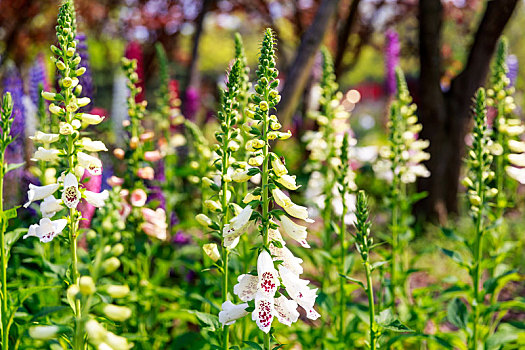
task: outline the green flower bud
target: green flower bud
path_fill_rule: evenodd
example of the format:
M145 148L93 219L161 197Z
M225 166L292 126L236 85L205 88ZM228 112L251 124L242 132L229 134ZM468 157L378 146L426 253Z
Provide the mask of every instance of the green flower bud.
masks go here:
M103 262L102 264L102 268L103 270L106 274L110 274L114 272L119 268L121 264L119 259L116 257L111 257Z
M86 296L94 294L96 291L96 287L92 278L93 277L87 276L81 276L79 280L79 286L81 294L85 295Z

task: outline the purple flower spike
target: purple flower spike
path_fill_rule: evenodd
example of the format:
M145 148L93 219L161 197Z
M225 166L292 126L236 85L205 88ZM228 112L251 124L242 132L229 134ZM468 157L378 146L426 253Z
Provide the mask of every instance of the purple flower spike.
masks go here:
M11 135L14 139L14 142L9 145L6 154L8 163L19 163L23 161L24 151L25 127L25 112L23 104L23 82L17 68L12 68L7 74L4 80L4 93L9 92L11 93L13 101L13 122L11 130Z
M85 67L86 71L83 75L79 77L79 81L82 88L82 97L88 97L93 100L93 81L90 68L87 43L85 34L79 33L76 37L78 42L77 47L78 53L81 58L81 63L80 61L79 67Z
M199 92L196 88L192 87L189 87L186 92L185 97L184 106L183 104L184 115L188 120L192 120L199 109Z
M397 32L393 29L389 29L386 33L385 38L385 60L386 82L386 89L389 96L396 94L396 87L395 68L399 65L400 47L399 37Z
M508 67L508 71L507 76L509 78L510 82L510 87L514 86L517 79L519 67L519 64L518 59L516 55L508 55L506 59L506 63Z
M32 102L36 106L38 106L39 97L39 87L41 84L44 91L50 91L50 85L49 80L46 73L45 63L43 55L39 54L36 58L33 64L29 70L29 81L28 92Z

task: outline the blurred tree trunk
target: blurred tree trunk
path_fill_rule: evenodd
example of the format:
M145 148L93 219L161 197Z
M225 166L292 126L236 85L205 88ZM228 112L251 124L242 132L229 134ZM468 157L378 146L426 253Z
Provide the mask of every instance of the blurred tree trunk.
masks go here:
M351 4L349 9L348 14L338 34L337 39L337 43L336 52L334 60L334 70L337 77L340 77L343 69L343 61L344 55L348 47L349 37L356 22L357 22L359 15L359 5L362 0L353 0Z
M278 106L279 115L284 124L288 125L291 121L294 112L298 104L303 91L310 76L311 70L314 63L316 54L320 47L329 26L330 21L334 16L338 7L339 0L322 0L312 22L302 37L301 42L296 52L296 56L291 64L287 73L285 83L281 94L282 98Z
M204 28L204 20L207 14L212 7L214 0L203 0L201 9L198 15L195 20L195 31L192 42L193 44L192 49L191 60L188 69L188 76L186 82L186 89L189 87L197 87L199 83L199 73L198 69L199 53L199 47Z
M419 191L428 191L428 196L416 208L419 214L426 218L436 217L442 223L446 220L447 214L458 210L457 196L459 184L459 179L465 145L464 139L468 131L471 119L470 108L475 91L485 83L491 59L498 41L519 0L492 0L488 1L482 18L475 35L464 70L452 80L449 91L442 92L440 84L442 70L441 63L441 48L440 44L443 8L440 0L420 0L419 4L420 88L420 102L418 106L423 130L420 137L430 140L430 149L431 159L425 163L433 175L426 179L420 179L418 183Z

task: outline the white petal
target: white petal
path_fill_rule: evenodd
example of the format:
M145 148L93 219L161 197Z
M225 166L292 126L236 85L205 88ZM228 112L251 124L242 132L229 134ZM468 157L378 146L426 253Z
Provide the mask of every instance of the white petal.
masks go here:
M219 321L224 325L230 325L234 323L238 319L243 317L249 313L244 309L248 308L248 304L246 303L241 304L237 305L234 304L230 301L225 301L222 305L222 309L219 313Z
M86 190L85 192L84 190L84 195L85 197L87 202L93 206L99 208L104 206L105 205L105 201L109 198L109 191L105 190L99 193L94 192Z
M59 211L63 209L63 206L59 203L61 202L54 197L53 195L47 197L41 202L40 206L40 210L43 217L51 218L52 217Z
M25 209L26 208L34 201L41 200L51 195L59 188L59 184L52 184L44 186L36 186L32 184L29 184L28 197L28 202L24 204Z
M274 300L274 304L275 314L279 322L288 326L297 321L299 316L297 309L298 304L294 300L290 300L282 295Z
M234 294L238 296L242 301L249 301L254 299L257 291L258 285L258 276L254 276L249 274L243 274L238 277L238 283L234 287Z
M274 266L273 260L270 255L267 251L263 250L259 255L257 262L257 268L259 281L258 282L258 291L265 296L274 298L273 297L278 288L279 284L278 275L276 270Z
M305 226L299 225L294 222L285 215L283 215L280 220L281 226L286 233L293 239L300 243L304 248L310 248L310 247L306 240L307 238L307 229Z
M258 295L255 300L255 308L252 314L252 320L256 322L257 325L263 332L268 333L270 330L274 315L274 310L273 297L269 298L261 297L263 296Z

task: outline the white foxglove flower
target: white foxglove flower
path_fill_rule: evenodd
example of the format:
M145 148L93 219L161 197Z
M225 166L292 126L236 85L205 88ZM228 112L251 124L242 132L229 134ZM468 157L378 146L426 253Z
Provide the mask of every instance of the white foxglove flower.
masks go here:
M511 166L508 166L504 168L509 176L510 177L516 180L522 184L525 184L525 168L519 168Z
M288 171L286 167L282 162L279 157L275 156L273 156L271 162L272 169L277 176L280 177L288 173Z
M321 316L315 311L313 307L315 303L317 289L311 289L308 287L309 281L300 279L297 275L292 272L285 267L281 265L279 267L279 273L286 290L290 297L297 302L297 304L305 310L308 318L314 320Z
M28 202L25 203L24 206L26 208L34 201L41 200L51 195L59 188L59 184L53 184L42 186L36 186L32 184L29 184L28 197Z
M105 201L109 198L109 191L105 190L99 193L94 192L87 190L85 192L84 190L84 195L87 202L93 206L99 208L104 206L105 205Z
M79 165L84 168L88 170L88 172L92 175L101 175L102 171L102 162L97 158L89 155L83 152L78 152L77 157Z
M525 152L525 142L521 141L513 140L512 139L508 141L508 143L509 149L513 152L517 153L521 153Z
M68 123L62 122L61 122L59 126L59 133L62 135L71 135L74 131L74 129L72 125Z
M286 233L293 239L301 244L305 248L310 248L310 247L306 240L307 236L307 229L305 226L299 225L290 219L286 215L282 215L280 220L281 226Z
M69 208L76 208L81 198L80 192L78 188L78 180L76 176L72 173L68 173L64 178L64 183L63 181L64 188L62 194L62 200L64 204Z
M248 193L243 200L243 203L247 204L254 200L260 200L261 198L261 196L259 195L256 196L252 193Z
M61 219L52 221L48 218L42 218L38 224L34 224L30 226L27 234L23 236L23 239L33 236L39 238L42 243L46 243L52 241L54 237L61 233L67 224L67 219Z
M523 167L525 167L525 153L517 154L513 154L513 153L508 155L508 159L510 163L516 166Z
M282 295L278 298L274 298L274 303L275 315L280 323L290 326L298 320L300 314L297 310L298 305L296 301L287 299L285 296Z
M51 218L59 211L63 209L63 206L61 205L61 201L56 199L54 196L51 195L47 197L41 202L40 207L41 215L45 218Z
M225 325L230 325L234 324L236 320L245 316L249 313L245 309L249 307L247 303L236 305L229 301L225 301L222 305L221 311L219 313L219 322Z
M292 203L292 205L288 207L283 207L286 212L290 215L296 218L301 219L307 222L312 223L315 221L311 219L310 220L308 213L308 208L306 207L295 204Z
M246 171L235 171L232 175L231 177L233 181L238 182L245 182L251 179L253 177L248 174L248 170L244 170Z
M294 256L292 252L286 247L278 248L272 244L269 248L273 256L274 256L273 261L282 261L282 265L295 274L298 275L302 274L303 272L302 264L303 260L299 258Z
M88 138L82 138L81 143L84 149L89 152L93 152L108 151L107 147L105 145L102 141L94 141Z
M100 123L104 120L105 117L93 114L83 113L82 113L80 117L83 123L90 125L96 125Z
M44 133L40 131L36 131L35 135L28 137L32 140L36 142L48 143L52 143L58 141L60 135L58 134L50 134Z
M277 204L283 208L291 207L294 204L288 196L281 190L278 188L276 188L272 190L272 194Z
M224 226L223 230L224 246L229 249L233 249L238 244L240 236L249 224L250 220L253 210L249 204L236 216L230 220L230 222Z
M249 274L243 274L238 277L238 283L234 287L234 294L238 296L243 302L249 301L254 299L257 292L259 277Z
M46 149L42 147L39 147L37 151L34 154L33 158L31 158L31 160L36 161L54 161L58 160L60 152L59 150L53 149Z
M249 301L254 299L256 294L259 283L259 278L260 277L248 274L240 275L237 279L238 283L233 287L233 294L237 295L242 301Z
M276 270L274 265L273 260L270 255L267 251L263 250L259 255L257 262L257 269L259 281L258 282L258 293L265 297L269 297L273 298L280 284L279 282L277 270Z
M301 186L297 186L296 183L296 176L293 176L285 174L280 177L279 177L275 180L286 188L290 190L295 190L299 188Z
M273 296L269 297L266 297L261 294L258 294L255 299L255 308L252 314L252 319L263 332L268 333L270 330L274 315L274 300Z

